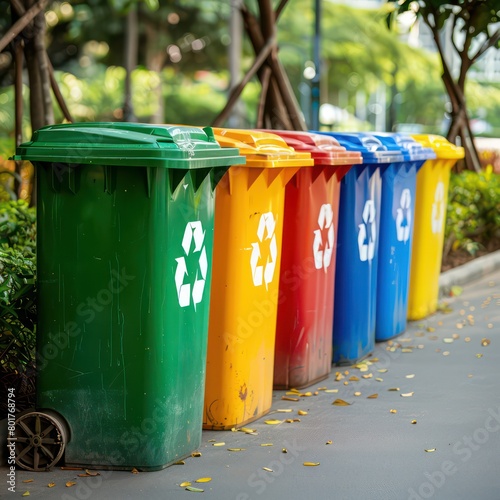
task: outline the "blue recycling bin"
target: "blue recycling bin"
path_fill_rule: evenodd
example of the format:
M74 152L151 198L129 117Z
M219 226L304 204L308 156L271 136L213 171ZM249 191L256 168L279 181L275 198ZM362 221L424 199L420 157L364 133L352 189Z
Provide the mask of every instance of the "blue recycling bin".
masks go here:
M380 228L379 237L375 336L375 341L385 341L406 331L408 303L408 294L416 188L416 174L426 160L435 158L435 152L430 148L426 148L410 137L402 134L375 134L375 136L390 149L400 148L403 157L401 162L395 162L381 166L382 192L380 215Z
M390 164L404 161L400 148L395 145L387 145L374 136L366 133L333 133L326 133L333 136L346 150L362 152L363 163L352 167L341 182L338 230L333 333L333 363L338 364L352 364L371 353L375 344L375 331L378 251L382 184L381 168Z

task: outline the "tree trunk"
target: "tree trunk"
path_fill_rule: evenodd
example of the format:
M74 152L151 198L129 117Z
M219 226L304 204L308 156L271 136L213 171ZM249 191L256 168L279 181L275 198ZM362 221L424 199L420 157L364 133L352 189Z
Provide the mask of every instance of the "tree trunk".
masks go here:
M148 70L155 72L158 76L158 84L153 90L157 100L157 107L155 113L151 116L150 121L152 123L164 123L165 119L165 110L163 94L162 75L162 70L166 61L166 51L159 48L158 39L157 41L158 28L155 23L146 18L145 23L146 45L146 65Z
M123 121L128 122L135 122L136 118L133 110L132 97L131 74L137 65L138 43L138 29L137 8L137 4L132 4L127 15L127 24L125 38L125 67L126 71L125 82L125 92L123 110Z

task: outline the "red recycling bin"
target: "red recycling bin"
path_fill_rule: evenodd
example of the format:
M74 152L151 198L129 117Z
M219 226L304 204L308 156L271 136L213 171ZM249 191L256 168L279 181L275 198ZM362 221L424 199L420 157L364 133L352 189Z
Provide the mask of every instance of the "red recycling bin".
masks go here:
M274 387L278 389L305 387L327 377L331 369L336 246L336 232L340 192L340 181L353 164L363 163L360 152L347 151L331 136L302 132L273 131L282 137L288 145L299 151L309 152L314 160L314 167L299 170L287 185L285 193L285 207L275 350L274 375Z

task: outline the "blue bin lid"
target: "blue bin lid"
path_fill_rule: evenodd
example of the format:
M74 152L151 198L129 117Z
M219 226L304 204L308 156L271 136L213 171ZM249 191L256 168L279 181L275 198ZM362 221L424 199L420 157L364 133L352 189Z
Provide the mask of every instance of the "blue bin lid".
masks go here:
M381 164L405 161L400 148L395 143L391 144L383 143L379 138L372 134L368 133L353 133L331 132L318 132L326 135L330 135L336 139L340 145L344 147L348 150L361 152L364 164Z
M404 157L404 161L423 161L436 158L436 154L432 148L425 147L410 136L405 134L397 133L377 133L373 134L389 147L399 147Z

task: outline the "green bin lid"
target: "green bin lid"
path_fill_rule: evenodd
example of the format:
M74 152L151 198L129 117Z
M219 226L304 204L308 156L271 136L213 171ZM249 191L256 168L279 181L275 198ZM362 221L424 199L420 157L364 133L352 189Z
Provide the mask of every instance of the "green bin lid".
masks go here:
M215 138L211 128L202 129L195 127L171 125L157 125L115 122L87 123L65 124L47 126L35 131L31 141L19 145L14 160L29 160L33 162L58 162L72 164L94 164L110 166L161 167L177 169L190 169L245 164L246 158L239 155L238 148L221 148Z

